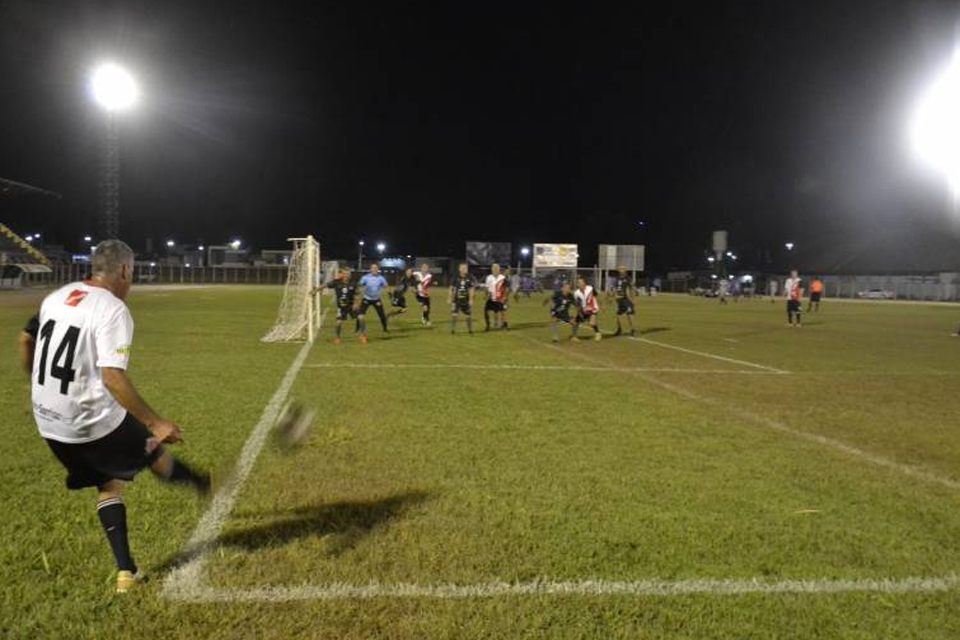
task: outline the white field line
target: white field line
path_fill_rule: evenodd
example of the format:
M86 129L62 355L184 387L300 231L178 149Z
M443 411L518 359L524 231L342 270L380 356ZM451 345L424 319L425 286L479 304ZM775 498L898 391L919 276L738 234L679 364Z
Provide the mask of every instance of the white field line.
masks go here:
M920 467L904 464L861 449L832 438L792 428L780 421L757 413L733 407L719 400L699 394L671 383L666 382L649 375L624 369L625 373L634 373L649 383L700 403L725 411L752 423L824 446L848 455L926 482L943 486L953 490L960 490L960 481L938 475ZM562 348L529 338L542 346L590 362L597 363L602 362L580 352Z
M210 546L217 538L222 530L240 492L252 470L270 431L285 403L291 388L310 351L312 343L307 342L301 348L263 412L243 447L233 473L213 498L209 507L200 520L185 548L183 564L173 569L164 581L163 594L171 598L178 594L196 593L201 587L202 569Z
M282 586L239 589L203 587L192 593L173 593L172 598L197 602L283 602L317 600L392 598L462 599L513 596L551 596L555 595L661 597L697 594L716 596L750 594L805 594L876 593L897 594L946 592L960 589L960 577L953 574L940 577L922 577L863 579L818 579L771 581L759 578L737 579L696 579L672 581L655 580L625 581L592 580L584 581L539 581L519 583L496 582L468 585L444 584L435 585L370 583L365 585L342 584Z
M703 369L668 368L622 368L607 366L549 365L517 364L482 364L428 363L332 363L328 362L305 365L306 368L343 369L414 369L437 370L441 369L464 370L500 370L539 371L559 371L622 372L626 370L633 372L666 373L708 374L732 374L765 375L785 374L789 372L779 372L759 370Z
M736 359L696 350L690 349L656 341L645 338L640 338L629 336L630 339L636 341L678 351L697 356L714 359L726 362L755 368L778 374L785 374L789 372L772 367L743 360Z

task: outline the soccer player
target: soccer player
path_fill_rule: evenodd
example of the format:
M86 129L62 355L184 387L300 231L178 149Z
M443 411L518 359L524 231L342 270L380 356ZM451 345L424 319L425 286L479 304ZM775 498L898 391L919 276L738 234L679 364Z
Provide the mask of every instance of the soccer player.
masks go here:
M116 592L125 594L143 579L130 551L123 493L124 484L148 467L161 481L188 486L204 495L210 491L209 475L197 472L170 454L164 444L182 441L181 427L157 414L141 397L126 373L135 327L125 301L131 287L134 264L134 252L120 240L106 240L97 245L92 258L92 279L68 284L45 297L39 313L30 320L20 340L21 359L31 376L34 416L40 434L67 472L66 487L72 491L94 486L97 490L97 513L117 565Z
M561 322L570 325L571 329L571 341L578 341L577 332L578 326L577 319L570 316L571 307L576 307L577 302L569 284L564 281L559 290L555 291L550 299L552 304L551 309L551 329L553 342L559 342L559 326Z
M596 293L593 286L588 284L584 277L577 277L577 289L575 293L575 297L578 310L578 324L585 322L594 330L594 339L599 342L602 338L602 334L598 326L597 317L600 310L597 300Z
M361 303L355 313L358 321L359 340L363 344L367 344L367 338L365 314L370 306L374 307L380 319L384 332L388 332L387 319L381 297L382 291L388 287L387 281L379 271L379 265L374 263L370 266L370 271L361 278L359 285L363 290Z
M490 312L494 314L495 328L509 329L504 315L505 303L507 295L507 280L500 270L500 265L495 263L491 268L491 274L487 276L485 283L487 291L487 298L484 311L485 325L485 331L490 331Z
M354 304L356 292L356 286L350 283L350 273L349 269L344 268L339 270L336 279L326 284L326 288L331 289L334 295L337 307L334 344L339 345L342 341L341 336L342 326L343 322L356 317L354 311Z
M810 284L810 295L807 310L808 313L812 311L819 312L820 303L824 287L824 283L819 278L814 277Z
M618 336L622 334L621 320L621 316L625 316L629 325L631 337L635 335L635 330L633 325L632 318L635 312L634 304L630 296L635 292L634 288L627 275L627 267L621 264L618 268L618 274L614 293L617 304L617 310L616 314L617 324L617 329L614 335Z
M427 263L422 263L420 271L415 274L417 282L417 288L416 297L421 306L422 317L421 321L424 326L431 326L430 319L430 296L429 289L433 282L433 276Z
M784 291L787 302L788 327L801 327L801 310L802 312L801 301L803 292L801 279L800 279L796 270L792 270L790 276L785 282Z
M406 313L407 309L406 300L406 292L417 283L413 269L408 267L400 277L392 292L391 299L391 303L394 308L387 316L390 317Z
M473 279L469 276L467 263L460 263L458 270L458 274L453 280L449 290L448 302L451 306L451 326L450 333L455 335L458 315L464 314L469 334L473 335L471 313L475 292Z

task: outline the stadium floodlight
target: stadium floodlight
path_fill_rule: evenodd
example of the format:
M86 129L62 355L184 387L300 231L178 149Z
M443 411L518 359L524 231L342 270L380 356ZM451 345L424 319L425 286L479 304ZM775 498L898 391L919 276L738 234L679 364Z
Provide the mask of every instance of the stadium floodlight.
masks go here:
M36 233L34 234L33 234L36 239L40 239L41 238L41 234L40 233Z
M711 263L715 262L715 260L714 256L708 256L707 259L708 262Z
M793 250L795 245L794 244L793 242L786 242L784 246L788 251L792 251Z
M235 239L229 243L229 246L234 250L239 250L242 244L240 239Z
M186 263L185 266L187 268L191 268L191 263Z
M378 252L382 254L385 250L387 245L383 242L378 242L376 246Z
M203 246L202 244L198 246L198 250L201 251L205 250L204 249L204 244Z
M527 257L530 253L530 248L528 247L522 247L521 250L521 254L525 257Z
M86 242L92 242L92 237L88 235L87 235L82 239Z
M362 247L365 246L365 242L364 240L360 240L358 244Z
M121 66L111 62L101 64L94 68L90 78L90 91L93 98L101 107L110 112L127 110L136 104L140 96L140 92L136 82L131 74Z
M32 235L26 235L24 239L28 242L32 242L34 238L34 236Z
M960 110L960 47L959 45L948 67L941 71L919 101L910 124L909 135L913 149L921 159L945 176L955 198L960 198L960 120L956 117Z
M175 246L175 242L173 240L169 240L166 242L166 246L171 248Z

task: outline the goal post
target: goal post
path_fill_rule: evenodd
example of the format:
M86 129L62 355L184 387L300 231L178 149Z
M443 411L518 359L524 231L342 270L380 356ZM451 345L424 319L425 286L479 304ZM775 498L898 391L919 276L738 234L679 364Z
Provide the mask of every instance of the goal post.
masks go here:
M287 238L294 245L289 262L288 273L276 322L270 330L260 341L270 343L308 340L310 343L314 340L321 325L321 296L315 293L315 289L319 284L319 277L321 266L319 244L310 234L304 238Z

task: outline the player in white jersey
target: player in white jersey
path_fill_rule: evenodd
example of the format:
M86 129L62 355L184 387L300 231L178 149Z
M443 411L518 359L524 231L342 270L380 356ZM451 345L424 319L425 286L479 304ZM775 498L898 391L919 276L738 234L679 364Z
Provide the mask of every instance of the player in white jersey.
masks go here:
M126 374L135 326L124 300L130 291L134 253L125 243L114 239L99 243L92 257L92 279L64 286L44 299L39 314L30 320L20 341L21 357L32 379L32 400L34 416L40 434L67 471L67 489L98 488L97 512L118 566L117 592L126 592L141 579L129 549L125 508L122 496L124 484L146 467L163 481L187 485L204 494L209 491L209 475L196 472L172 456L162 444L181 441L181 429L173 422L162 418L142 399Z
M576 305L579 311L578 318L579 325L585 322L594 330L594 338L597 342L603 338L597 323L597 316L600 310L595 290L593 286L589 285L583 277L577 277L577 287L575 294Z
M785 281L784 292L787 303L787 310L788 326L798 328L802 326L801 319L801 313L802 309L801 302L803 293L802 282L796 270L792 270L789 278Z
M422 263L420 271L414 274L417 284L416 297L421 306L422 318L422 324L426 326L431 326L430 319L430 294L429 290L433 283L433 276L427 263Z
M485 331L490 331L490 312L494 314L495 329L501 327L505 330L509 328L505 314L508 292L508 282L505 276L501 273L499 264L493 264L491 268L491 274L486 277L485 286L487 293L487 298L484 309Z

